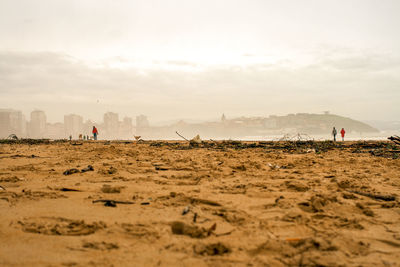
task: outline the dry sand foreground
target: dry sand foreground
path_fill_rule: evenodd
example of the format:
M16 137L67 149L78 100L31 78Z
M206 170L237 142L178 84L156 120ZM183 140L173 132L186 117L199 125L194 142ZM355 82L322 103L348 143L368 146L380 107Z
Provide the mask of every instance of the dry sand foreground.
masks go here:
M400 259L400 159L373 156L369 153L371 146L351 143L320 150L306 148L290 152L283 143L281 148L268 144L255 144L221 143L216 147L189 148L186 142L133 143L87 142L77 146L67 142L44 144L0 144L0 184L5 190L0 189L0 266L399 266ZM92 164L94 170L63 175L64 170L75 168L81 170ZM104 202L92 202L106 199L128 203Z

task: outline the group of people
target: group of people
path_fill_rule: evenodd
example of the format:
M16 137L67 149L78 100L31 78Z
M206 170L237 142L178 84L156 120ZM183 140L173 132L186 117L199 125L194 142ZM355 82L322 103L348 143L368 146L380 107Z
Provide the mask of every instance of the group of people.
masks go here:
M93 140L97 140L98 131L96 127L94 125L92 131L93 136ZM90 140L89 135L84 135L80 134L79 136L79 140ZM69 138L70 142L72 139L72 135L70 135Z
M333 127L332 133L334 141L336 142L336 139L337 131L335 127ZM343 127L340 132L341 133L342 141L344 141L344 137L346 132Z

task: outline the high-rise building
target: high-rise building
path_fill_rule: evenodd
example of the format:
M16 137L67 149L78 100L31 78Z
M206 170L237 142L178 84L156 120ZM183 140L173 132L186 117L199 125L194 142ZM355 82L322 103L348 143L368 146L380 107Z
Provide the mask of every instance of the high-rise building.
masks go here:
M57 123L47 123L46 130L46 137L52 139L60 139L65 137L64 130L64 124L59 122Z
M64 130L65 136L67 139L70 135L75 139L79 137L79 135L84 133L83 130L83 119L81 116L74 114L64 115Z
M46 133L46 121L47 119L44 111L39 110L35 110L31 112L31 117L29 125L29 136L32 138L44 138Z
M149 122L146 116L144 115L138 115L140 116L136 116L136 135L143 135L148 134L149 128Z
M9 136L10 134L14 134L18 137L25 137L26 135L26 123L25 118L21 111L14 110L10 109L0 109L0 138L5 138Z
M123 121L121 122L120 133L121 138L125 139L129 139L133 138L133 129L132 118L128 117L124 117Z
M104 114L104 123L105 137L111 139L118 138L119 130L119 118L118 113L108 112Z
M136 128L148 128L149 126L149 122L146 116L144 115L138 115L140 116L136 116Z
M88 120L83 123L83 134L88 136L92 136L93 125L94 126L98 129L100 135L104 134L103 133L102 129L100 129L100 126L96 123L90 120Z

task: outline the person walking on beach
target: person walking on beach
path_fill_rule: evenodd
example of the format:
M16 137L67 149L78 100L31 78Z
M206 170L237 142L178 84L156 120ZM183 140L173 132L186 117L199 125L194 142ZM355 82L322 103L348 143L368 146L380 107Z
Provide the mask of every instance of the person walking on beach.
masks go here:
M344 141L344 137L346 132L345 131L343 127L340 132L341 133L342 141Z
M336 139L337 131L335 127L333 127L332 133L334 140L335 143L336 141Z
M96 127L94 126L93 125L93 130L92 131L94 140L97 140L98 131Z

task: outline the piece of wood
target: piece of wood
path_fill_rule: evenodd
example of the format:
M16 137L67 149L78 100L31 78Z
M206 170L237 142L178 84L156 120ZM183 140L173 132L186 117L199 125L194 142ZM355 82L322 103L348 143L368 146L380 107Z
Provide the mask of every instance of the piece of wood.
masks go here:
M67 191L80 192L81 190L70 188L63 187L58 190L63 191Z
M218 237L223 236L230 235L235 229L232 230L224 233L216 234L214 235Z
M73 143L70 145L77 146L83 145L83 143Z
M396 197L391 195L383 195L375 194L364 192L351 190L347 190L348 192L364 196L374 199L378 200L391 201L395 201L396 199Z
M191 197L189 197L190 201L193 203L197 203L209 205L214 206L223 206L219 203L214 201L203 199Z
M93 200L92 203L105 202L113 202L117 204L133 204L136 202L124 201L113 200L107 199L100 199L98 200Z
M395 135L396 136L392 136L388 137L388 139L399 145L400 145L400 137Z
M176 134L185 140L189 142L190 142L190 141L181 135L176 131Z

